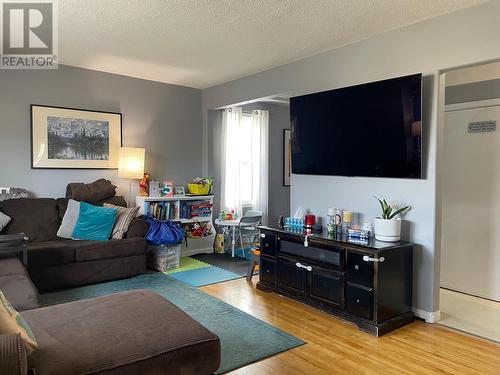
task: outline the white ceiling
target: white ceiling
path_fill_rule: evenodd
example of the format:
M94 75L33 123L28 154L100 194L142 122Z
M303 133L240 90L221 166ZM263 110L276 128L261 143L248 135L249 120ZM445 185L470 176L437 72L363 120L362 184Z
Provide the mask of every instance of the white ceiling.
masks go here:
M325 51L368 38L374 35L480 3L485 0L225 0L59 0L59 63L198 88L204 88L245 76Z

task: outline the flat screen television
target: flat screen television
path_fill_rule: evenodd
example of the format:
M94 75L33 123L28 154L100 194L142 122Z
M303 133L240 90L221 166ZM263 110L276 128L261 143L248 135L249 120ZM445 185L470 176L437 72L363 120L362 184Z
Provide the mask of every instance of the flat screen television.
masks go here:
M422 121L422 74L417 74L290 98L291 145L292 155L292 173L297 174L376 177L395 178L422 178Z

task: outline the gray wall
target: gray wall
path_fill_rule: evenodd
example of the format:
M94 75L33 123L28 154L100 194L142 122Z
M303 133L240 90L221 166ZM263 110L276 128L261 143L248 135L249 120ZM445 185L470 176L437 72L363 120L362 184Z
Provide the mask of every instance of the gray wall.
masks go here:
M299 204L324 217L328 206L345 207L364 214L364 218L373 218L378 212L376 202L371 198L372 194L383 196L414 206L407 217L410 227L406 237L420 245L414 256L414 290L416 313L426 318L439 309L440 212L438 168L438 145L442 130L438 108L443 104L438 77L442 70L500 58L500 44L498 40L500 25L497 18L500 13L500 1L487 3L376 36L370 39L237 80L203 90L203 107L205 116L206 110L282 93L300 94L341 87L419 72L423 72L426 77L424 110L425 144L424 156L425 178L421 180L328 177L320 176L313 177L296 175L292 176L291 205L292 212Z
M280 215L287 215L290 210L290 187L283 186L283 129L289 128L289 107L287 106L265 103L254 103L241 106L243 109L248 111L258 109L269 111L269 185L268 198L269 204L268 223L276 223ZM222 110L210 110L208 114L210 124L209 139L208 174L215 177L214 191L216 194L214 201L215 212L219 212L220 208L220 193L221 161L221 134L222 114Z
M30 104L38 104L96 110L119 112L123 113L122 134L124 146L146 148L145 170L151 173L153 177L173 179L182 184L194 176L201 174L202 123L200 90L60 65L58 70L40 70L28 71L0 70L0 157L1 163L0 186L25 187L37 197L55 197L64 196L66 184L70 182L89 182L104 176L120 186L121 192L128 194L128 182L118 179L116 170L51 170L31 169L30 150Z

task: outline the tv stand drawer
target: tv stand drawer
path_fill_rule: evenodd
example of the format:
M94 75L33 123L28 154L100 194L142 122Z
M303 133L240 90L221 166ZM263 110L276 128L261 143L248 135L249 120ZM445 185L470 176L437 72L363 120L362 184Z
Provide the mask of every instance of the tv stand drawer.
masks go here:
M343 249L339 248L335 248L325 249L319 247L313 246L306 247L301 243L294 242L285 240L280 240L280 253L283 253L300 257L306 259L315 261L323 264L327 264L333 266L332 268L339 270L341 269Z

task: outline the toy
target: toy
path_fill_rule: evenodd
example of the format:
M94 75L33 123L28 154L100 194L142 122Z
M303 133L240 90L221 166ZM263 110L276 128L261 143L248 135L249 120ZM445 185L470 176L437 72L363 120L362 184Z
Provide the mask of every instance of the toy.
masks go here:
M214 245L214 249L215 253L219 253L220 254L224 253L224 234L222 233L218 233L216 236Z
M191 232L191 235L194 237L203 237L204 235L204 231L200 224L199 223L195 223Z
M139 195L142 196L148 196L149 189L150 175L149 173L144 173L143 179L139 182L140 190Z
M161 189L161 195L165 197L173 197L174 193L174 181L169 180L165 180L164 182L163 180L163 185Z
M175 186L174 189L174 196L185 196L185 187L183 186Z

